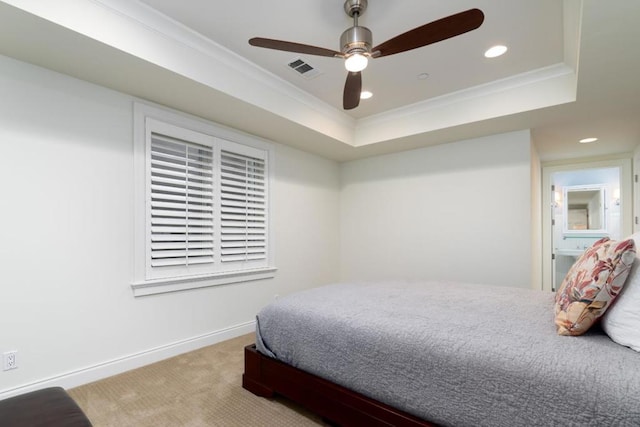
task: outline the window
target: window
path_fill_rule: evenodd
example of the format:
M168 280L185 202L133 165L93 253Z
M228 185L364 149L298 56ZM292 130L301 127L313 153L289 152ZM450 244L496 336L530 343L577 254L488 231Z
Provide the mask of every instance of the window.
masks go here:
M136 104L135 112L136 204L136 278L132 286L136 296L235 282L267 278L274 275L269 239L269 173L270 145L264 141L215 125L142 104Z

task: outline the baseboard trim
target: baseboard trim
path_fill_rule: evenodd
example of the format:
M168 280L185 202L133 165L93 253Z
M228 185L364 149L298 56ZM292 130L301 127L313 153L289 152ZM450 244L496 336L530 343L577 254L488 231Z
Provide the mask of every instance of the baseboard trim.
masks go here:
M79 369L5 390L0 390L0 400L31 391L53 386L60 386L66 389L72 388L137 368L207 346L250 333L255 331L255 320L208 333L136 353L91 366Z

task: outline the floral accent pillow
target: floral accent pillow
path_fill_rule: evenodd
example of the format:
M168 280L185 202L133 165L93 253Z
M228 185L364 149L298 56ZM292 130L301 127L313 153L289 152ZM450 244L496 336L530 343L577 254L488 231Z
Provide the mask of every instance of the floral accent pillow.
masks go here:
M594 243L592 247L586 250L569 271L556 294L555 305L555 323L559 335L580 335L586 332L604 312L621 290L635 258L635 244L632 238L622 241L613 241L608 238L603 238Z

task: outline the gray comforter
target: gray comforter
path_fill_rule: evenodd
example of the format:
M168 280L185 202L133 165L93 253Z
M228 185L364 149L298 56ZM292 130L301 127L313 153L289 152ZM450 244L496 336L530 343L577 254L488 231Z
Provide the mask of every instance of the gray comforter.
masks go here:
M396 282L386 283L336 284L284 296L258 313L257 340L258 350L287 363L437 424L457 426L640 426L640 353L616 344L598 329L580 337L557 336L553 321L553 294L522 289L465 284Z

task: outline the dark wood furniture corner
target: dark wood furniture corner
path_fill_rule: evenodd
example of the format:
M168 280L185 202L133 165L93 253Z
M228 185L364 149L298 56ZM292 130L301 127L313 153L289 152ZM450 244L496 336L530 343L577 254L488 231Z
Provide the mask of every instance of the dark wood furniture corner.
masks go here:
M0 401L0 426L5 427L92 427L91 423L82 410L62 387L50 387L5 399Z
M413 427L435 427L435 425L399 410L311 374L259 353L254 345L245 346L245 369L242 379L242 383L244 388L259 396L266 397L272 397L277 394L286 398L302 406L323 418L340 426L364 426L373 427L382 426Z

